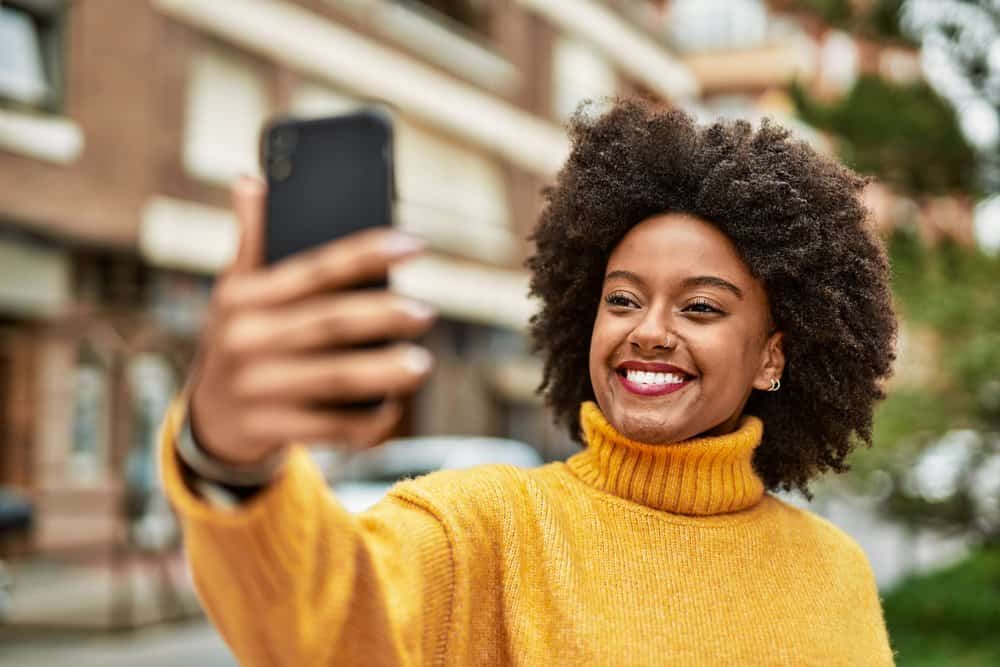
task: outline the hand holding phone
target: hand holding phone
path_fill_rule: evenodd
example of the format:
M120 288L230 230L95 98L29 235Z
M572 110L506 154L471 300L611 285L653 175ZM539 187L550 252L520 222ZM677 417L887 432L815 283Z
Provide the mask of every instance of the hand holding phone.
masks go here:
M431 326L435 313L425 305L380 289L353 289L385 279L390 265L419 253L423 246L419 240L385 227L358 232L291 255L273 264L265 265L266 186L257 179L243 178L234 189L234 208L242 229L239 252L230 269L217 282L191 382L190 417L196 440L211 454L226 462L245 464L265 460L292 442L331 442L365 447L384 438L401 416L399 397L415 391L430 373L432 356L423 348L407 342L397 342L369 349L355 347L374 341L404 341L421 335ZM330 404L347 404L384 397L384 401L373 411L330 408Z

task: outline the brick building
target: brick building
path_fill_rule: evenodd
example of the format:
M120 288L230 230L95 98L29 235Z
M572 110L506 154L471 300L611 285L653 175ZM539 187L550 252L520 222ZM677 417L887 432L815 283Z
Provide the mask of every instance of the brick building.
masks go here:
M375 98L395 110L399 225L429 239L432 253L396 278L399 289L435 304L444 317L428 339L440 362L435 378L412 404L402 433L480 433L520 437L557 456L564 439L552 430L532 393L539 370L525 353L524 328L532 307L525 295L526 235L540 207L539 190L561 164L568 147L561 123L582 97L643 90L664 97L691 97L698 89L688 70L640 28L598 2L572 14L552 2L377 2L357 0L136 0L9 0L0 5L0 251L0 482L32 497L38 514L28 547L36 553L73 553L120 543L130 534L128 519L143 511L134 500L153 483L152 445L159 416L184 376L215 271L225 264L236 242L226 186L239 173L256 171L256 138L261 124L274 114L329 114Z
M550 424L533 393L540 371L527 352L524 330L534 305L526 298L528 235L541 205L539 191L559 168L569 148L562 124L582 98L634 93L690 109L701 116L781 114L780 89L792 77L825 81L817 39L795 21L775 20L763 2L683 2L510 0L6 0L0 4L0 418L0 483L29 493L39 512L29 548L44 554L122 543L143 507L134 500L153 483L152 445L159 416L185 374L215 272L227 262L237 240L226 186L239 173L257 171L257 134L263 121L277 114L326 115L375 99L394 109L399 225L430 240L431 254L393 277L398 289L434 304L444 316L427 340L439 360L435 376L412 402L401 434L472 433L513 437L534 444L548 457L563 456L570 445Z

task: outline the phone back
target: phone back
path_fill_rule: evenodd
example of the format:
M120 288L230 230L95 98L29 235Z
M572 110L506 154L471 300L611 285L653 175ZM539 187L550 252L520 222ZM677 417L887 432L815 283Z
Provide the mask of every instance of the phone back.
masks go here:
M387 115L375 109L367 109L341 116L311 120L278 120L267 127L262 138L262 158L269 188L267 204L266 260L269 264L334 239L371 227L391 225L392 219L393 179L391 122Z

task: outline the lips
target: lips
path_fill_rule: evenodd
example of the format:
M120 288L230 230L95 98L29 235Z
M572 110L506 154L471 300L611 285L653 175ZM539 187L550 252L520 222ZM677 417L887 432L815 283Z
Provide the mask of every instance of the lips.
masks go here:
M627 361L616 367L616 374L624 388L631 393L646 396L659 396L676 392L687 386L695 379L694 375L681 368L670 364L634 361Z

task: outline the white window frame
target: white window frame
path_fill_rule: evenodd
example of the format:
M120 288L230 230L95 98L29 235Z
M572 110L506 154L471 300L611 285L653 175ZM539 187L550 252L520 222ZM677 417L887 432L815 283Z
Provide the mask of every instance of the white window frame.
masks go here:
M185 172L196 178L211 183L226 186L242 173L259 174L257 138L260 129L270 114L271 103L265 79L254 69L252 62L237 51L218 48L205 48L190 55L182 162Z

